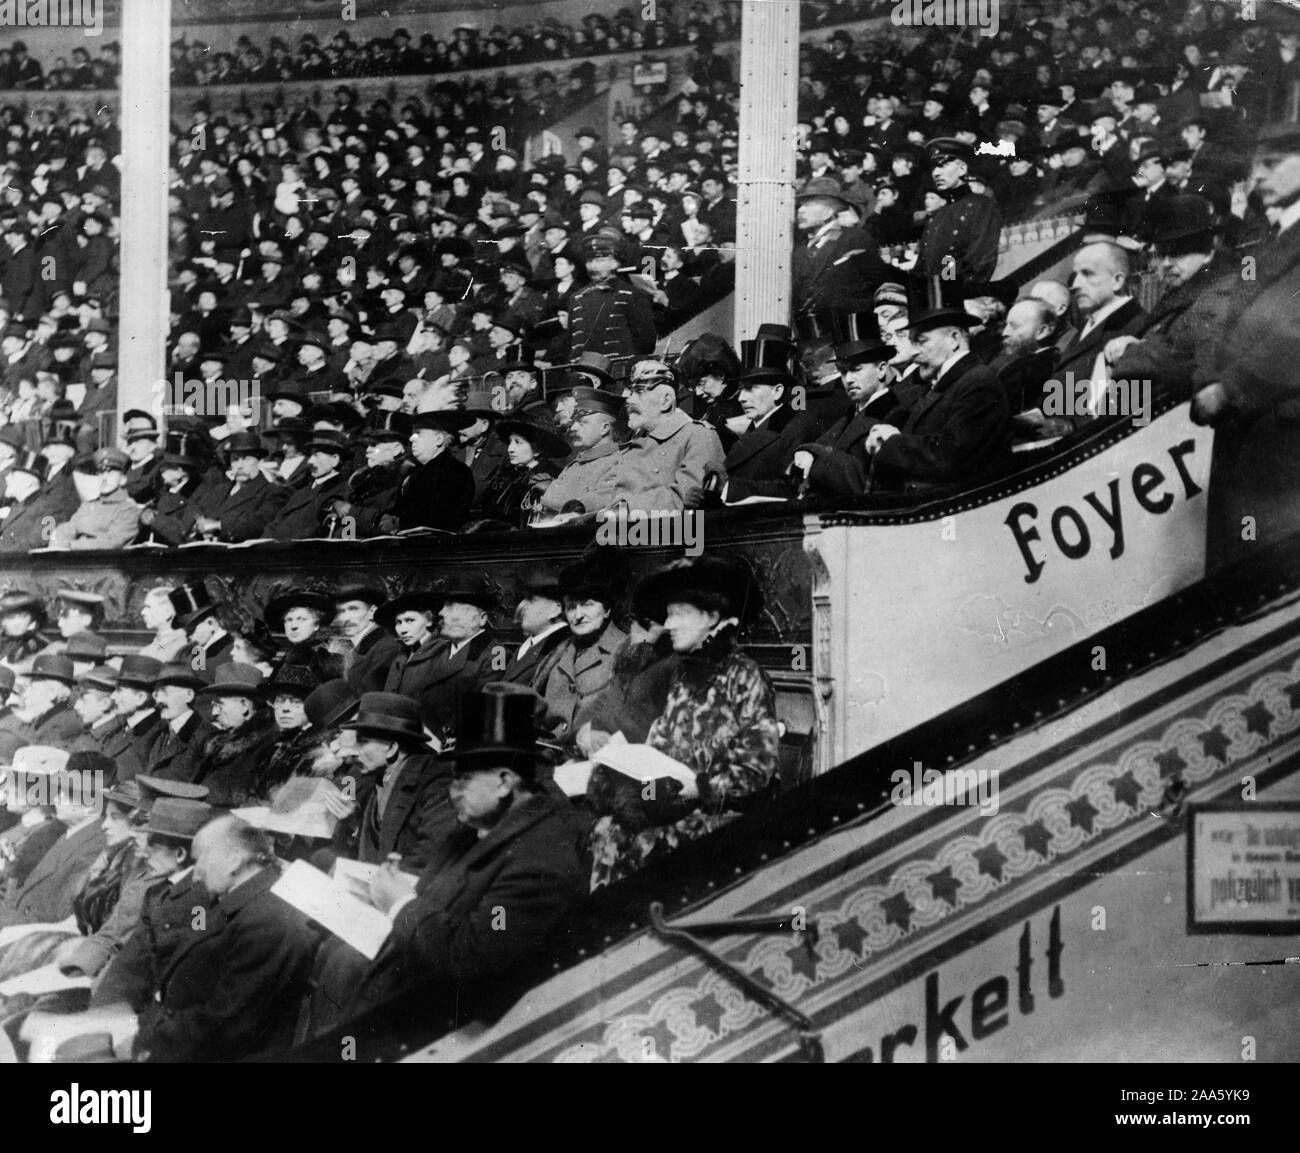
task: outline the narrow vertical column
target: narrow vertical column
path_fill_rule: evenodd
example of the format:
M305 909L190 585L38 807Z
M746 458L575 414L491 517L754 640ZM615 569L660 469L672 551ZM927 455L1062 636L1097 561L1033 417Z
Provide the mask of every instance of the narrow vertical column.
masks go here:
M759 323L787 323L790 309L792 244L799 37L798 4L792 0L743 0L740 75L741 84L735 314L734 340L751 339Z
M122 32L121 103L122 147L118 428L124 411L138 407L152 412L163 399L154 384L164 377L168 311L167 265L168 227L167 215L170 130L170 76L171 0L121 0Z

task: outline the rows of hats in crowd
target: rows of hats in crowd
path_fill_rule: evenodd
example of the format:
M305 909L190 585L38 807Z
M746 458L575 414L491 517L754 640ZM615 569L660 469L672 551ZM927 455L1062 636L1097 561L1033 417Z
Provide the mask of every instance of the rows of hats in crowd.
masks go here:
M413 986L430 1000L422 1026L433 1030L483 1011L498 979L529 961L589 890L610 884L761 803L776 786L780 732L773 684L737 643L763 605L755 575L742 557L709 555L669 564L634 583L614 550L598 550L566 568L528 573L518 605L503 605L489 583L452 574L436 589L391 594L378 584L292 587L269 599L260 626L228 632L229 617L204 583L151 588L140 614L152 637L126 653L104 640L104 596L64 586L49 607L28 591L0 596L0 761L7 773L0 833L0 984L47 965L95 979L92 1006L126 1003L139 1018L138 1054L153 1060L228 1059L305 1038ZM370 899L395 922L391 943L370 960L277 900L264 901L277 939L300 951L290 972L240 964L247 939L217 938L189 981L160 985L152 976L175 944L157 931L175 896L205 904L233 887L216 863L229 836L245 848L229 871L241 879L269 872L244 895L269 890L291 860L328 870L339 857L391 874L372 883ZM290 814L303 789L324 800L329 829L257 832L259 805ZM606 746L650 750L679 767L649 791L625 769L592 761ZM441 918L463 954L426 969L428 942L403 931L430 917ZM239 1006L273 995L289 999L256 1026L216 995L234 979ZM482 930L506 893L516 922L509 944ZM10 1024L39 999L16 989L0 993ZM511 612L523 641L509 643L493 625ZM481 871L475 884L449 897L470 867ZM220 1006L197 1021L198 993ZM311 972L318 994L298 1012ZM75 997L52 1006L66 1011L85 1005Z

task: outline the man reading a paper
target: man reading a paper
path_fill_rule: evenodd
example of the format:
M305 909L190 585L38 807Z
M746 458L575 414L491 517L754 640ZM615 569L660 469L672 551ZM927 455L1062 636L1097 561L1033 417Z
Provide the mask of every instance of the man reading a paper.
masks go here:
M559 921L586 892L585 823L559 792L537 780L536 714L539 704L536 694L522 686L494 683L461 696L457 748L450 760L454 774L450 797L461 825L416 881L391 864L380 868L371 884L371 901L393 920L393 930L378 956L366 968L353 964L350 985L341 967L313 994L313 1032L332 1026L340 1005L344 1021L381 1006L398 994L418 989L419 1007L404 1003L392 1026L400 1029L418 1021L425 1032L433 1021L448 1028L503 1010L515 994L506 976L522 961L535 956Z

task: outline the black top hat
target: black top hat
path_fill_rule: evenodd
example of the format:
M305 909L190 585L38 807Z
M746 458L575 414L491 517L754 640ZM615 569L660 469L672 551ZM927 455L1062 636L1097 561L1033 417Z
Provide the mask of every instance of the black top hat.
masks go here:
M741 342L741 352L742 378L757 369L778 370L785 373L789 373L795 354L794 345L787 340L774 337L760 337L759 339Z
M658 621L664 621L669 604L679 602L689 603L703 609L718 612L722 618L735 617L743 624L762 610L762 595L751 568L742 557L706 554L697 558L675 561L642 580L633 595L637 613Z
M459 701L456 745L452 754L445 759L457 774L508 768L528 780L534 779L538 755L536 718L542 701L536 692L522 685L495 682L484 685L482 690L462 693Z
M155 658L139 655L128 655L123 658L118 673L117 681L120 686L141 689L151 689L164 667L163 663Z
M264 614L264 620L271 629L276 630L281 628L286 613L292 607L307 607L320 614L323 624L327 624L332 617L335 600L330 594L316 590L300 589L289 589L274 597L267 603Z
M535 364L536 350L521 344L516 344L511 346L506 350L506 354L499 366L499 370L503 372L516 371L527 371L540 374L541 368ZM500 324L500 320L493 323Z
M356 718L340 727L357 732L360 736L370 736L401 741L405 743L423 743L425 737L417 702L402 694L379 692L362 693Z
M218 606L213 600L205 585L201 581L199 584L182 586L174 590L168 595L176 614L175 626L187 632L204 619L217 611Z
M833 342L837 347L856 342L878 340L880 335L877 319L873 309L868 311L837 313L832 316L832 326Z
M794 328L800 340L807 342L833 335L833 315L826 312L814 312L797 315L794 319Z

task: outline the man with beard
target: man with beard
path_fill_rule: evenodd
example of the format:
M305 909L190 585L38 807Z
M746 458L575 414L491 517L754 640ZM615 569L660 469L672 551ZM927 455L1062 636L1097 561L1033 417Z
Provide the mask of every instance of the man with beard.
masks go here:
M377 414L376 422L362 434L366 464L350 476L346 497L333 500L330 510L341 525L351 525L352 533L359 539L394 531L397 526L394 510L404 479L412 471L404 450L411 431L411 418L403 412L389 411Z
M474 495L474 483L470 469L449 451L455 445L459 432L471 425L476 418L467 412L444 410L416 414L411 421L410 446L416 466L403 480L394 508L399 530L425 527L454 532L466 521Z
M620 447L608 481L614 492L609 507L625 501L629 510L676 511L701 507L704 496L704 479L711 472L717 474L719 485L725 482L724 454L717 433L710 425L689 419L677 408L676 373L669 365L659 360L642 360L634 364L626 395L627 419L634 436Z
M397 639L377 622L377 612L387 599L383 587L371 585L347 585L334 594L335 622L341 629L350 647L344 659L344 678L358 694L370 691L379 691L387 678L389 668L399 655L401 647Z
M216 731L202 742L194 759L194 772L190 779L209 787L209 801L216 808L232 808L263 800L252 793L258 769L275 740L275 732L263 702L263 675L256 667L228 661L217 669L213 682L199 690L200 695L210 698L212 705L212 726Z
M352 455L346 434L331 429L311 433L307 448L312 481L302 488L293 491L275 516L268 522L264 531L265 536L284 542L313 538L322 535L324 518L335 500L346 495L347 479L340 470L343 462Z
M867 492L871 461L865 447L866 438L874 427L888 418L898 419L899 402L890 387L894 372L889 363L895 352L895 348L874 336L836 347L836 359L845 392L853 406L852 412L837 421L813 443L801 445L793 458L794 469L803 477L800 495L856 496Z
M32 743L68 749L83 730L83 725L70 703L76 681L74 665L70 659L61 655L36 656L28 675L27 686L21 706L15 710L16 717L27 724L32 733Z
M186 539L202 539L233 543L261 538L289 499L292 491L288 486L270 482L261 470L261 463L266 454L261 438L251 431L232 434L224 443L221 450L226 454L230 479L205 488L199 492L181 517L181 531Z
M1057 355L1054 337L1056 319L1050 305L1033 297L1016 302L1009 310L1004 324L1001 353L990 363L1006 390L1014 431L1032 440L1059 434L1065 429L1055 427L1053 419L1042 415L1043 386L1053 373Z
M543 494L542 507L552 513L562 512L576 501L585 513L608 507L614 500L614 489L610 479L619 449L617 430L625 412L625 403L619 395L599 389L581 385L573 388L574 412L567 436L576 453Z
M1243 288L1238 264L1218 248L1219 225L1212 204L1200 196L1188 195L1167 199L1156 223L1153 239L1154 265L1164 292L1155 307L1127 334L1111 339L1104 352L1115 379L1153 381L1161 397L1187 399L1199 388L1219 378L1222 368L1219 359L1230 315Z

